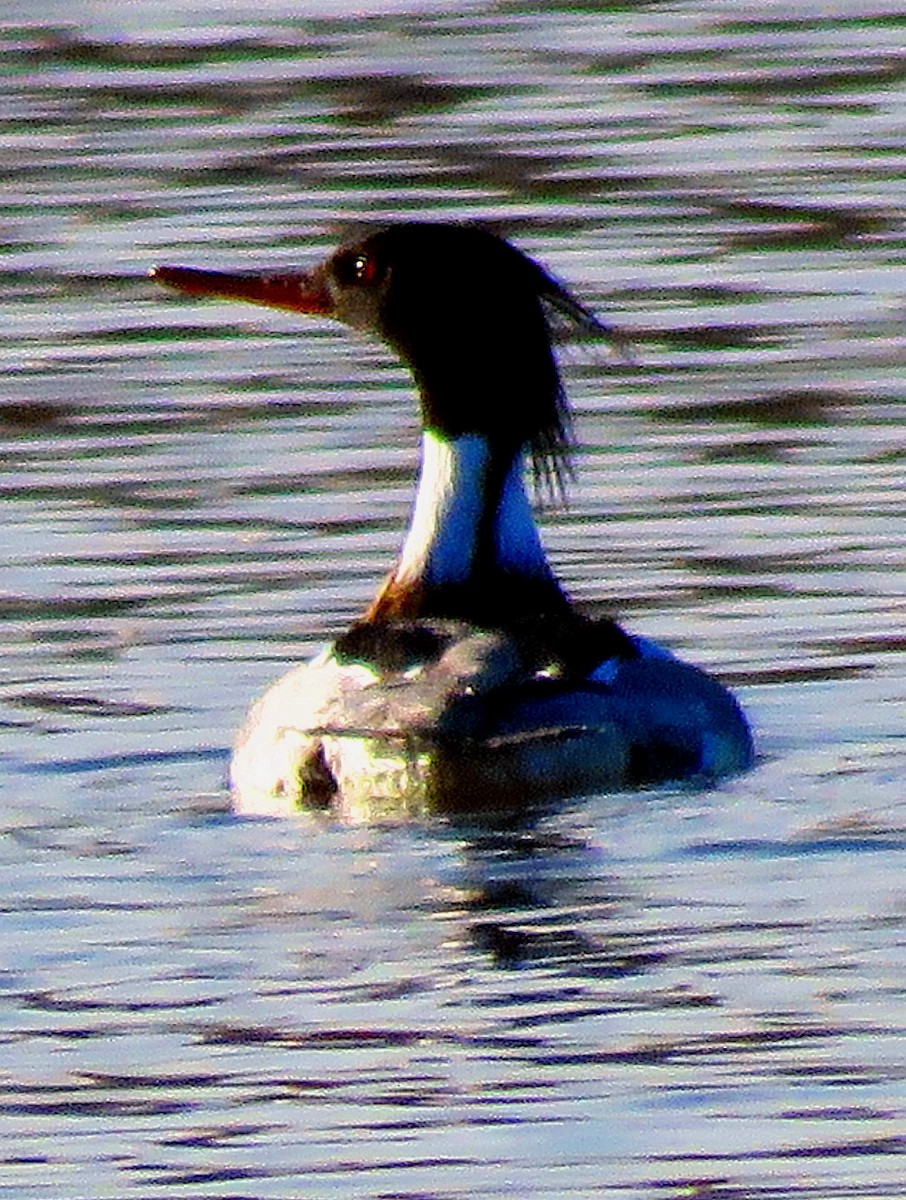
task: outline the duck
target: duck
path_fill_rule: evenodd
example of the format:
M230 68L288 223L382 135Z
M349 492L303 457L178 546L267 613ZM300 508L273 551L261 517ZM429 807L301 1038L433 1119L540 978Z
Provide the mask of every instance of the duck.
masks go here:
M532 811L556 798L688 782L707 784L749 769L754 754L751 728L737 700L717 679L649 638L628 632L613 618L590 615L571 599L550 564L536 523L533 498L540 489L561 497L572 470L576 436L554 345L557 324L565 322L622 346L621 334L586 307L540 263L494 231L477 224L404 221L364 230L311 269L262 273L161 265L151 272L157 282L195 297L228 298L331 319L381 340L412 373L421 419L420 463L411 518L395 563L361 617L313 660L293 667L256 701L236 739L229 771L233 801L239 813L275 816L325 808L351 820L401 819L430 812Z

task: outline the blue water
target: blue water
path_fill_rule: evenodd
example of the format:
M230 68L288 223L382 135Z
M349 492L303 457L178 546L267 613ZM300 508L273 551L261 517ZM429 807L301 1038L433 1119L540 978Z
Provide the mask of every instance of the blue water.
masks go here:
M0 12L0 280L4 288L0 428L0 1196L24 1200L391 1198L851 1199L904 1196L906 965L903 312L903 17L896 8L732 3L626 5L247 3L81 5L13 1ZM494 220L632 338L636 366L579 345L562 352L582 447L569 508L544 513L545 544L574 596L716 672L738 691L759 733L757 769L710 792L680 789L572 800L511 829L428 821L392 827L235 819L222 783L232 734L256 692L361 612L391 561L409 508L417 429L408 378L385 351L328 323L162 294L144 275L153 263L286 266L314 263L348 222L413 215Z

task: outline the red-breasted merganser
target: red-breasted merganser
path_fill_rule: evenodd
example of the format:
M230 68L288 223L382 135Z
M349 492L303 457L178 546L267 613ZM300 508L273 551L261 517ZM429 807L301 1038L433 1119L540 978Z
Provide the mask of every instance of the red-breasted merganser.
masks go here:
M532 259L498 236L475 226L412 222L388 226L343 246L313 271L256 275L163 266L152 273L159 281L194 295L220 296L333 318L382 338L411 369L418 390L422 423L421 466L411 522L397 562L364 616L313 662L296 667L271 687L252 709L235 747L230 774L236 805L242 812L287 813L304 806L330 806L351 817L395 816L433 808L476 810L532 804L544 798L689 778L712 779L746 769L754 757L749 727L736 701L716 680L646 639L628 634L616 622L583 616L556 581L542 546L522 476L526 454L540 477L557 489L568 471L572 430L548 321L552 312L607 335L617 337Z

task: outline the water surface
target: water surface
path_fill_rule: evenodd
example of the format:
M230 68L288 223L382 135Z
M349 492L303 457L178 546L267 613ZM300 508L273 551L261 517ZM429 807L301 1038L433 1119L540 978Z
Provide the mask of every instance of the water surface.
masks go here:
M896 6L789 5L326 3L59 5L12 0L0 16L1 287L0 498L2 502L0 825L0 1194L17 1200L350 1197L903 1197L906 933L903 322L904 20ZM417 430L409 381L385 351L327 323L159 294L144 273L161 260L213 267L310 264L355 221L410 216L494 221L634 339L636 367L593 345L563 348L582 447L570 507L544 514L545 541L572 594L717 672L737 689L759 732L758 769L713 791L676 790L575 800L513 830L425 822L400 829L235 820L226 813L222 781L231 735L254 693L358 614L390 562L408 511Z

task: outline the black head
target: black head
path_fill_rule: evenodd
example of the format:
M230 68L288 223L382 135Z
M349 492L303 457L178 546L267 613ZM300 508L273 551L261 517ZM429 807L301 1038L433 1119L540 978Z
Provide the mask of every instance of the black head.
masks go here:
M448 436L479 432L510 453L529 447L537 472L557 482L566 466L571 439L569 415L551 342L550 311L555 310L579 326L613 337L613 331L599 322L538 264L497 235L476 226L412 221L388 226L341 246L321 267L304 274L249 276L161 267L156 273L161 280L197 294L219 294L295 310L328 314L354 327L375 333L396 351L412 371L419 389L424 425Z

